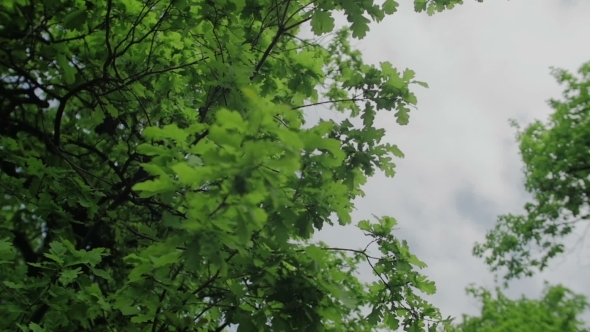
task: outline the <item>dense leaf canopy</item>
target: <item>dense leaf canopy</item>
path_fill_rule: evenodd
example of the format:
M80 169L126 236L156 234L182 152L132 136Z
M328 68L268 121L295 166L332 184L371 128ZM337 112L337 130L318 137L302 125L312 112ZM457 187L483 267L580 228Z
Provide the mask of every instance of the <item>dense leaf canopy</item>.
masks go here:
M549 260L564 251L565 246L560 239L564 236L570 234L577 224L586 223L590 216L589 206L590 192L590 62L580 67L578 76L563 70L554 70L553 74L559 83L565 86L563 100L551 99L548 103L554 110L548 122L535 121L517 134L524 166L524 171L526 178L526 189L533 194L533 201L525 205L526 212L521 215L501 215L494 229L489 232L484 243L476 245L474 252L475 256L484 257L493 270L507 268L506 279L531 275L535 269L543 270L547 265Z
M551 286L546 286L541 299L537 300L523 298L516 300L508 299L501 290L497 288L495 296L486 289L469 287L467 292L472 295L480 302L482 313L478 316L463 316L463 321L454 328L461 332L588 332L590 329L585 328L579 317L589 306L587 299L583 296L574 294L568 289L561 286Z
M43 331L221 331L236 325L239 331L372 331L380 327L420 331L442 319L438 310L418 297L417 290L433 294L435 285L414 269L426 266L410 253L407 244L391 235L396 221L389 216L357 224L380 255L371 257L367 248L335 248L308 242L315 231L337 220L342 225L351 224L352 199L362 195L361 186L377 169L394 176L393 156L404 156L396 146L380 142L385 132L373 124L377 111L393 111L400 125L405 125L416 99L409 86L417 82L411 69L401 72L385 61L378 66L364 64L360 53L350 47L349 38L364 38L371 23L397 11L397 2L389 0L378 6L371 1L245 0L45 0L7 0L0 3L0 281L0 330ZM303 109L323 102L363 123L323 121L304 127ZM415 0L415 11L432 13L453 7L459 0ZM298 36L301 25L309 24L316 35L334 34L325 45ZM359 262L369 262L376 281L364 284L356 275ZM335 30L334 12L344 13L349 23L345 29Z

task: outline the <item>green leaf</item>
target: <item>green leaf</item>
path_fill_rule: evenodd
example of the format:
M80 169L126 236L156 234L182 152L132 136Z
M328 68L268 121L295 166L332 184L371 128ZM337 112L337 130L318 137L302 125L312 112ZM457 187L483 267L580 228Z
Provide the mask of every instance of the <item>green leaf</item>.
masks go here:
M49 253L45 253L44 256L54 261L60 265L63 265L65 261L61 258L60 257Z
M426 88L429 88L428 84L426 82L416 81L415 80L410 83L414 83Z
M157 257L152 257L151 259L154 265L154 268L158 268L164 266L177 263L179 261L181 252L179 251L174 251L167 254Z
M75 281L80 273L81 273L81 269L79 268L75 268L77 269L66 269L62 271L58 280L64 286L66 286Z
M237 328L237 332L258 332L259 330L257 326L250 320L245 320L241 322L240 322Z
M396 1L392 0L385 0L382 6L383 11L388 15L394 14L397 10L397 8L399 5Z
M427 8L427 12L428 16L433 16L436 11L436 5L434 3L430 3Z
M369 27L370 20L365 17L361 15L356 15L358 16L355 16L354 20L351 26L352 32L352 36L355 38L361 39L365 37L370 28Z
M71 30L75 30L82 31L82 28L88 19L88 10L85 8L79 9L74 11L67 15L63 19L63 25L65 29Z
M49 246L50 246L49 252L54 255L60 257L64 257L65 253L66 255L67 249L65 245L57 241L52 241L54 242L51 242Z
M30 325L28 326L31 331L32 332L45 332L46 330L37 324L32 322L28 324Z
M12 260L15 255L12 244L10 243L8 238L4 238L6 239L0 239L0 262L5 261L7 262Z
M335 25L335 21L330 12L323 10L315 10L311 18L311 24L312 30L315 35L321 35L330 32L334 29Z
M96 248L89 251L83 250L73 252L75 256L79 257L79 262L86 264L90 266L94 266L98 264L102 261L103 256L107 256L108 255L104 253L105 249L106 248Z
M340 300L344 305L345 307L350 309L354 309L357 307L358 303L356 300L349 292L345 291L340 293Z
M365 220L358 222L358 226L361 230L366 231L370 231L372 227L369 221Z
M217 112L217 123L219 123L221 127L228 129L236 129L239 131L243 131L244 127L246 124L240 113L235 111L231 111L226 109L222 109Z
M413 70L407 69L403 71L403 79L404 81L408 81L412 80L415 76L415 72Z
M421 261L414 255L410 255L408 258L408 262L411 264L416 266L420 268L424 268L427 267L426 263L425 263Z
M174 0L173 2L175 7L180 11L183 11L188 5L188 1L186 0Z
M7 287L13 289L20 289L25 288L25 285L21 284L19 284L6 280L2 283Z
M179 182L182 184L186 184L190 185L199 186L202 184L203 176L203 171L202 167L200 170L194 168L190 166L185 162L181 162L171 167L172 170L177 174L179 178Z
M390 152L395 156L399 158L404 158L405 156L403 152L399 149L397 145L390 145L388 151Z
M57 62L60 67L63 71L64 76L66 83L71 84L75 83L75 69L69 65L69 61L67 59L63 54L59 53L58 53L56 57Z
M111 276L104 270L96 268L91 268L92 272L94 275L102 278L108 280L113 280Z
M401 125L407 125L409 122L409 109L408 109L404 107L400 106L395 114L396 118L397 118L396 122Z
M319 263L323 262L324 258L326 255L325 251L318 247L314 245L309 246L304 249L308 256L314 260Z
M167 191L171 189L172 187L169 182L160 178L156 180L150 180L136 184L131 188L136 191L142 191L152 195Z

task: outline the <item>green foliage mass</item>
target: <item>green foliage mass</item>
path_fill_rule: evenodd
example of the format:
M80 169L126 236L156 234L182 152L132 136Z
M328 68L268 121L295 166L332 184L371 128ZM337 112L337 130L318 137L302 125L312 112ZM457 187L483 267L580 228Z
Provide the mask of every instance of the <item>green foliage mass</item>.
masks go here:
M475 246L474 254L479 257L485 257L485 261L495 272L503 267L507 269L506 280L523 276L532 276L534 269L543 270L547 265L549 260L564 251L564 245L560 239L564 236L570 234L576 225L589 219L590 176L590 62L581 66L577 76L564 70L554 70L553 74L559 83L566 86L562 100L550 99L549 104L554 111L548 122L535 121L517 134L524 166L524 171L526 178L526 189L533 194L534 200L524 206L526 211L523 215L501 215L494 229L487 234L486 241Z
M226 331L231 325L242 331L372 331L381 328L421 331L442 320L439 311L419 297L418 292L434 293L434 284L415 270L426 266L410 252L406 243L391 235L396 221L388 216L357 224L381 255L369 256L368 249L336 248L309 241L315 231L336 220L342 225L350 224L354 198L364 195L360 187L377 169L394 176L393 156L403 156L398 147L381 142L385 132L373 124L377 111L393 111L399 125L406 125L416 98L408 86L417 82L411 69L401 72L386 62L376 66L363 63L360 52L350 48L349 37L362 38L369 31L369 24L397 11L397 2L388 0L381 6L369 1L247 0L45 0L7 0L0 3L0 205L0 331ZM321 102L362 121L362 125L324 121L304 129L303 109ZM462 2L457 0L415 0L416 10L431 14ZM308 22L316 35L334 34L326 46L298 37L299 27ZM361 262L369 262L377 282L360 282L356 271ZM334 32L334 12L344 12L350 25Z
M584 296L575 294L563 286L545 286L541 299L537 300L522 298L518 300L512 300L506 297L499 288L494 296L490 291L480 288L469 287L467 292L475 297L481 304L481 314L477 316L471 316L463 315L463 321L454 327L457 332L570 332L588 332L590 329L584 327L583 322L578 318L590 305Z

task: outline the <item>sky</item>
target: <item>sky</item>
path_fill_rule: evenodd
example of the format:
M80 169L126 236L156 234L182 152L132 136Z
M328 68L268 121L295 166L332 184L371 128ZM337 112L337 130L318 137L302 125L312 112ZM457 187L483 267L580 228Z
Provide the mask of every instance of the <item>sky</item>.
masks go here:
M536 119L545 120L551 111L546 102L549 98L559 98L562 91L549 72L552 66L575 71L582 63L590 60L590 0L486 0L483 4L470 0L452 10L431 16L414 13L411 1L400 1L399 12L374 25L367 37L354 43L363 53L365 61L374 64L387 60L400 70L410 68L416 72L416 79L427 82L431 88L425 89L417 86L413 89L418 98L418 110L412 110L409 126L396 125L393 113L380 114L377 119L387 131L386 141L398 145L405 154L405 158L397 161L397 175L392 179L377 173L364 187L365 197L355 202L357 210L353 214L353 220L372 219L372 214L394 216L399 224L396 237L408 240L412 252L429 265L422 272L437 283L437 295L426 297L440 308L444 315L477 314L479 309L475 300L465 295L464 289L469 283L494 288L494 276L480 259L471 256L473 244L484 239L485 234L495 223L497 215L520 212L529 197L523 188L522 165L515 140L515 130L509 126L508 119L515 119L523 125ZM590 263L590 243L574 246L585 230L581 228L568 240L570 253L554 260L548 270L531 278L512 283L506 294L514 298L524 295L533 298L540 297L545 279L554 285L558 283L590 296ZM333 245L361 248L368 242L354 226L324 228L316 238ZM308 111L308 119L343 118L328 110L319 108ZM371 272L366 268L360 272L365 279Z

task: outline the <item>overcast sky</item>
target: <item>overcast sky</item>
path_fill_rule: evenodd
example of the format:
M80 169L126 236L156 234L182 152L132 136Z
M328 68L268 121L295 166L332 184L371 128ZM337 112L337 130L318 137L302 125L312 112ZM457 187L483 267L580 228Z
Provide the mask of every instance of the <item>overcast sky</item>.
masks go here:
M357 44L367 62L377 64L382 61L388 61L401 70L410 68L416 71L418 80L426 81L431 89L413 88L418 97L418 110L412 111L409 126L398 126L392 113L382 114L378 121L388 130L387 141L398 145L407 156L398 162L398 173L393 180L378 174L364 188L367 195L356 203L355 220L370 219L372 214L394 216L400 224L396 236L409 241L411 250L430 266L423 272L437 283L438 293L429 299L447 315L476 314L475 301L465 295L464 289L470 282L493 288L493 276L481 261L470 255L474 242L483 240L486 231L494 226L497 214L518 213L528 197L523 188L522 166L514 139L514 130L507 124L510 117L524 124L536 119L545 119L551 111L545 101L552 97L560 97L561 89L550 74L549 66L575 70L584 62L590 60L590 0L487 0L483 3L469 0L463 5L431 17L424 14L415 14L410 0L401 2L399 12L373 27L368 36ZM562 283L573 290L590 295L590 263L590 244L554 262L550 270L531 279L515 282L508 293L515 298L523 294L531 297L539 297L545 279L553 283ZM353 226L324 229L319 237L332 245L363 247L367 240ZM309 117L328 117L331 113L323 109L310 111Z

